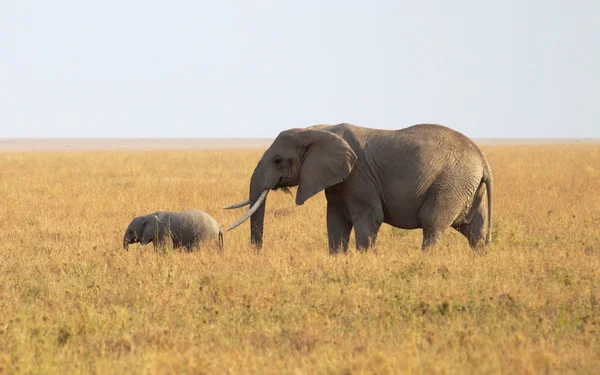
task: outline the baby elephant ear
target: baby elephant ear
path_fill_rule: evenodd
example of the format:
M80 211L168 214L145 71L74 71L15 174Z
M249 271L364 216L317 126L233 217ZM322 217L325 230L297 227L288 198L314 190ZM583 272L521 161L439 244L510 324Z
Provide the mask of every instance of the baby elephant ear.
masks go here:
M141 241L142 244L146 244L150 242L156 238L158 234L158 228L157 223L161 223L159 219L156 215L148 215L142 228Z
M299 134L302 144L306 151L304 157L300 170L300 176L296 198L296 204L301 205L308 199L323 190L341 182L350 174L356 162L357 156L346 141L338 135L324 130L312 129L307 129Z

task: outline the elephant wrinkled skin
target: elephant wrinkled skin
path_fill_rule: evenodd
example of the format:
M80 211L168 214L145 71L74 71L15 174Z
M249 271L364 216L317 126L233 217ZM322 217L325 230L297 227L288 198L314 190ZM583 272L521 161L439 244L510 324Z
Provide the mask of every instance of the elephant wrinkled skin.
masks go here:
M152 242L155 248L166 244L166 240L170 238L173 244L173 248L179 248L184 247L187 251L191 251L202 243L207 243L208 240L218 245L219 250L223 252L223 231L215 219L203 211L199 210L186 210L182 211L160 211L134 218L127 227L123 240L123 248L127 250L130 243L140 243L144 245Z
M262 247L264 214L268 191L297 185L296 204L300 205L324 189L327 202L327 225L330 253L336 253L340 249L347 251L350 233L354 227L357 251L373 247L382 222L403 229L423 229L422 252L435 244L449 226L464 234L473 249L482 248L491 241L492 212L492 173L486 157L474 142L462 134L442 125L420 124L397 130L371 129L344 123L330 126L321 125L282 131L262 156L250 179L249 200L225 207L230 208L252 205L247 214L228 228L233 229L250 216L250 237L253 244Z

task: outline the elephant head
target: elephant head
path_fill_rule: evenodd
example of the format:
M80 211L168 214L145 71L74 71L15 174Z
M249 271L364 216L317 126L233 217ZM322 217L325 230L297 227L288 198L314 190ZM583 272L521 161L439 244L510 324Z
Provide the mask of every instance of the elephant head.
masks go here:
M123 239L123 248L128 249L129 244L138 242L144 245L154 240L158 233L157 224L161 222L157 215L146 215L134 218L128 226Z
M258 248L262 247L264 218L266 199L269 190L285 189L297 185L296 204L301 205L308 199L323 190L344 180L350 173L356 161L357 157L348 143L338 135L321 129L322 125L303 129L297 128L284 131L279 134L271 145L265 152L255 168L251 178L249 190L249 199L226 207L225 209L235 208L251 205L247 213L227 229L231 230L251 217L250 239Z

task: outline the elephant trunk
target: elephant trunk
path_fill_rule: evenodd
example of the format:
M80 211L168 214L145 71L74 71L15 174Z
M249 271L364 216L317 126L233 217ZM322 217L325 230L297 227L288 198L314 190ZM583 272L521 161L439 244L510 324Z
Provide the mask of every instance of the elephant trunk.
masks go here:
M123 239L123 247L125 250L129 250L128 249L130 242L127 236L126 235Z
M246 204L250 204L250 208L245 215L229 226L228 231L240 225L249 218L251 219L250 224L250 237L251 243L255 245L260 249L263 241L263 228L266 200L269 190L273 189L277 187L277 181L271 181L272 179L266 178L261 168L262 160L260 161L251 178L250 184L249 199L246 201L227 206L226 209L240 207Z
M250 224L250 237L251 243L255 245L259 249L262 247L263 239L264 217L266 204L266 198L263 203L257 209L251 217Z
M260 249L262 247L263 239L264 217L266 205L266 192L270 191L264 187L264 176L256 171L253 174L251 179L249 195L251 206L254 206L262 197L262 201L250 218L250 242Z

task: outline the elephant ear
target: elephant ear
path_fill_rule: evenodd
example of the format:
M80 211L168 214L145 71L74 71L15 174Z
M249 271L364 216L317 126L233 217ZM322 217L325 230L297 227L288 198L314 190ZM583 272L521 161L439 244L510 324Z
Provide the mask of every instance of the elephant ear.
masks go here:
M300 176L296 198L296 204L301 205L308 199L325 189L341 182L349 175L356 162L357 156L346 141L338 135L324 130L308 129L299 134L305 149L304 158L300 170Z

